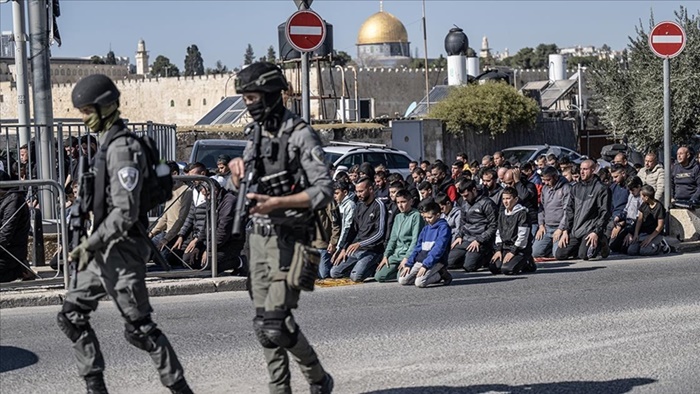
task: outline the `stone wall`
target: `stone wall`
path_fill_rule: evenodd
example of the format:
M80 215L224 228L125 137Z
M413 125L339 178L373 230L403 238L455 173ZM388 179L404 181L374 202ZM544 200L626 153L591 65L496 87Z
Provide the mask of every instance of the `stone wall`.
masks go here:
M235 79L227 75L208 75L206 76L161 78L131 79L115 81L122 94L121 103L123 116L133 122L144 122L148 120L158 123L193 125L220 102L223 96L235 94ZM420 101L425 95L425 81L423 69L358 68L357 73L357 90L360 98L375 98L375 117L402 115L413 101ZM314 119L320 119L319 95L326 98L343 95L341 71L337 68L318 68L313 67L310 73L312 103L311 114ZM72 108L70 97L74 84L54 84L52 89L54 118L78 118L78 112ZM0 120L17 119L17 91L10 82L0 82ZM430 69L429 74L429 86L441 84L446 77L445 69ZM346 97L354 97L354 74L352 68L345 68ZM547 74L540 70L526 70L517 74L522 83L531 78L538 79ZM336 119L337 100L324 100L326 119ZM285 71L294 92L300 92L299 73L293 69Z

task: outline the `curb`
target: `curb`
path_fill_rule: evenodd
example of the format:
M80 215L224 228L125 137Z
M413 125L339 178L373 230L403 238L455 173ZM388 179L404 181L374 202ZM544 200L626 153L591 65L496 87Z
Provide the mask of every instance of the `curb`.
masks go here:
M150 297L154 297L198 294L237 291L247 291L246 278L240 277L232 277L230 278L221 278L185 279L154 282L147 282L148 293ZM51 290L34 290L8 291L0 293L0 309L5 309L22 307L43 306L62 305L65 297L65 290L62 289L58 290L53 289ZM106 301L111 299L108 295L100 301Z

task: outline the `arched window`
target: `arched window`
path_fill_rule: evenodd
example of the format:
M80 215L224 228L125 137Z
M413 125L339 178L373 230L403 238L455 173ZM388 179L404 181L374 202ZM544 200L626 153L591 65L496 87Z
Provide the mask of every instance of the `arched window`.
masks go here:
M171 100L170 103L170 107L174 107L175 105L175 104L174 100Z
M207 101L205 97L203 100L203 101L202 105L205 106L207 105Z
M187 101L187 105L188 107L191 106L191 101L189 98Z

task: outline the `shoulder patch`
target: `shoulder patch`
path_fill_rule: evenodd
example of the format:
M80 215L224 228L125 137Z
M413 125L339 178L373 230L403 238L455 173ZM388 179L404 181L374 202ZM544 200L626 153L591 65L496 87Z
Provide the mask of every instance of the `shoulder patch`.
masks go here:
M321 164L325 164L325 155L323 150L321 146L316 146L312 149L311 153L312 157L319 163Z
M130 192L133 191L138 183L139 177L139 172L136 168L132 167L124 167L118 171L118 177L121 184L126 190Z

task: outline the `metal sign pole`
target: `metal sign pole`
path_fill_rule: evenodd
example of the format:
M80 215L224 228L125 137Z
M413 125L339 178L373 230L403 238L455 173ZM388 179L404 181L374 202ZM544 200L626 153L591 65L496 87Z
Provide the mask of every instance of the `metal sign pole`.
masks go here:
M664 204L666 209L669 210L671 206L671 196L672 192L671 187L671 119L670 109L671 107L670 90L670 59L666 56L663 60L663 71L664 119L664 164L665 182L664 186L665 190L664 197Z
M310 82L309 59L309 52L303 52L301 57L302 73L302 118L308 123L310 123Z

